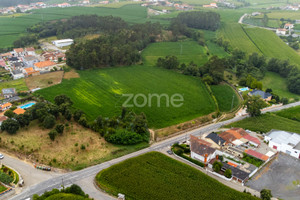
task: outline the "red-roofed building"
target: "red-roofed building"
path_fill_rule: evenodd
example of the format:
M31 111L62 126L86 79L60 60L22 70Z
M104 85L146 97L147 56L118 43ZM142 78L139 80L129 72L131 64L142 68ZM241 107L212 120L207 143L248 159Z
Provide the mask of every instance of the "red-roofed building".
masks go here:
M269 157L265 155L255 151L251 149L246 149L245 152L247 154L254 157L259 159L263 161L268 161Z
M13 50L15 56L20 57L25 55L25 52L23 48L17 48Z
M248 139L248 142L256 147L260 146L261 143L260 143L259 139L248 134L248 135L243 136L243 139L244 137L247 141Z
M216 157L216 149L210 147L211 144L203 140L191 135L190 140L191 158L198 160L204 163L204 164L208 164L210 161Z

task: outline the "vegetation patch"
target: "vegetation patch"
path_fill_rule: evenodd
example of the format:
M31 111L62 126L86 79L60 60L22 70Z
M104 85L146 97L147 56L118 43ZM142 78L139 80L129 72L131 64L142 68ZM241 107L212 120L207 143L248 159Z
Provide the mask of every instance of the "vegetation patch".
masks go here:
M55 72L54 72L43 74L36 76L29 77L25 79L27 87L31 90L37 88L43 88L47 87L61 83L61 82L63 75L63 71L57 71Z
M258 132L266 133L273 129L288 131L298 133L300 134L300 122L285 118L272 113L268 113L257 117L250 117L237 122L235 122L225 126L226 127L230 128L231 127L240 127L244 129L248 129L253 131Z
M7 88L15 88L17 92L26 91L28 90L28 87L26 85L25 79L16 79L18 80L5 81L0 83L0 91L2 91L2 89Z
M229 85L225 84L220 84L222 85L214 85L210 86L212 90L214 95L216 98L221 112L226 112L231 111L237 107L240 103L240 98L236 93Z
M196 199L200 200L209 199L258 199L248 194L242 193L234 190L220 183L216 180L204 174L198 170L168 157L158 152L151 152L135 158L129 159L123 162L101 171L96 177L97 184L107 192L116 196L119 193L125 194L126 199L146 199L150 200L159 199Z
M296 106L298 107L294 107L282 110L275 113L276 115L286 118L300 122L300 106Z

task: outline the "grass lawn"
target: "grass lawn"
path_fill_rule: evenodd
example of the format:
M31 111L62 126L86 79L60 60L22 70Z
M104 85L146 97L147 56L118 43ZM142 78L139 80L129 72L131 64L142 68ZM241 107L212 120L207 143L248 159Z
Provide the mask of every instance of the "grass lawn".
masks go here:
M250 195L236 191L222 184L216 180L208 176L196 169L157 152L151 152L135 158L132 158L101 171L96 177L97 184L107 192L116 196L119 193L125 194L127 199L131 200L135 199L142 200L155 200L159 199L170 200L181 199L198 200L217 199L222 200L237 199L241 199L245 200L258 199Z
M90 200L90 198L86 198L82 196L73 194L65 193L57 193L59 194L55 194L50 196L45 199L46 200Z
M121 94L143 94L147 96L150 94L167 94L171 96L175 94L179 94L183 95L184 101L182 107L175 107L171 106L167 107L166 102L166 98L161 98L161 107L157 106L156 98L152 99L151 106L139 107L132 107L137 113L144 112L146 115L151 128L160 128L190 120L214 112L215 108L212 99L204 85L199 78L183 75L170 70L146 66L131 66L127 67L119 67L102 69L96 70L78 71L80 78L67 80L64 78L61 84L50 87L35 92L42 95L48 100L53 101L55 96L61 94L67 94L74 102L74 107L82 109L87 115L88 119L92 120L101 115L105 117L120 115L121 107L127 98ZM136 98L141 105L143 102L143 98ZM130 103L134 102L131 99Z
M51 86L57 84L61 83L62 77L63 79L64 72L62 71L55 71L57 72L53 72L39 75L40 76L35 76L29 77L25 79L27 87L31 90L37 88L43 88Z
M225 84L223 85L212 85L211 88L218 102L220 111L222 112L226 112L231 111L231 105L233 110L235 108L239 105L240 102L240 99L234 91L229 85ZM233 103L232 105L232 101L233 99Z
M280 115L279 116L294 120L298 121L299 123L300 121L300 106L296 106L298 107L294 107L287 109L276 112L276 115Z
M17 152L22 155L31 155L31 162L41 163L47 165L51 164L53 166L61 168L76 170L80 169L112 159L138 150L149 145L144 143L130 146L126 146L114 145L107 142L98 134L88 129L82 127L75 123L70 123L69 128L65 127L65 131L62 136L58 136L54 142L51 141L48 135L50 129L43 129L39 127L37 122L33 121L28 128L21 129L17 134L13 135L8 134L5 132L1 133L1 139L0 144L4 151ZM86 150L81 150L81 145L85 145Z
M2 91L2 89L7 88L14 88L18 91L16 92L22 91L26 91L28 90L28 86L27 88L25 80L23 77L22 79L12 80L8 81L0 82L0 91Z
M184 63L188 64L192 61L197 64L201 65L205 64L208 60L208 56L206 54L206 50L205 48L194 41L185 41L181 42L165 42L153 43L148 46L143 52L143 56L147 64L148 64L152 66L156 65L157 59L160 57L164 57L169 55L173 55L177 57L179 59L180 63Z
M290 99L293 98L300 98L300 95L295 94L288 91L287 85L287 81L286 79L281 77L279 74L272 72L266 72L266 73L263 79L262 80L263 86L263 90L268 89L266 88L271 88L275 94L279 95L281 97L285 97Z
M300 134L300 122L285 118L272 113L268 113L262 115L258 117L247 118L242 120L225 126L226 127L230 128L231 127L239 127L257 132L261 132L266 133L273 129L288 131L298 133Z
M1 184L0 185L0 193L6 190L7 190L7 188Z

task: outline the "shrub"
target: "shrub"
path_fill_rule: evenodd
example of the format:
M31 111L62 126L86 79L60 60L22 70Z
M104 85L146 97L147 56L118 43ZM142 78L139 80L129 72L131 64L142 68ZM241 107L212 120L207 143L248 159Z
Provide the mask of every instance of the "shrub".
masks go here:
M56 121L54 116L52 115L47 115L44 120L43 122L43 126L48 129L53 128L55 124Z
M56 130L53 130L48 133L50 139L53 141L55 140L55 138L57 135L58 134Z
M4 183L4 184L8 184L7 185L13 181L13 177L12 177L5 173L0 171L0 181Z
M64 125L62 124L58 124L60 125L56 125L55 130L58 132L56 133L62 134L64 130Z
M213 164L213 169L215 172L219 172L221 169L223 165L221 162L215 161Z
M144 140L143 136L134 132L131 132L126 130L120 129L118 129L114 132L116 133L106 133L104 137L106 141L111 142L109 143L120 144L127 145L136 144L141 142Z
M8 119L6 120L2 123L1 128L2 131L6 131L10 134L15 134L18 130L20 126L18 122L12 119Z
M86 148L84 144L81 145L81 150L85 150Z
M224 173L225 177L230 178L232 177L232 173L231 169L226 169Z

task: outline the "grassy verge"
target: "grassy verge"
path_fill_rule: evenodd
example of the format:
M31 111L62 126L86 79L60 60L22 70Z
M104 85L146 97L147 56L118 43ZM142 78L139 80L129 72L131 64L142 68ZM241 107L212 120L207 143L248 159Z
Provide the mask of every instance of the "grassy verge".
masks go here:
M217 199L221 200L230 199L257 199L250 195L236 191L220 183L216 180L189 166L157 152L152 152L125 161L102 171L96 176L96 180L100 187L109 193L115 195L122 193L126 195L126 199L153 200L162 199L166 200L181 199L198 199L196 200Z

